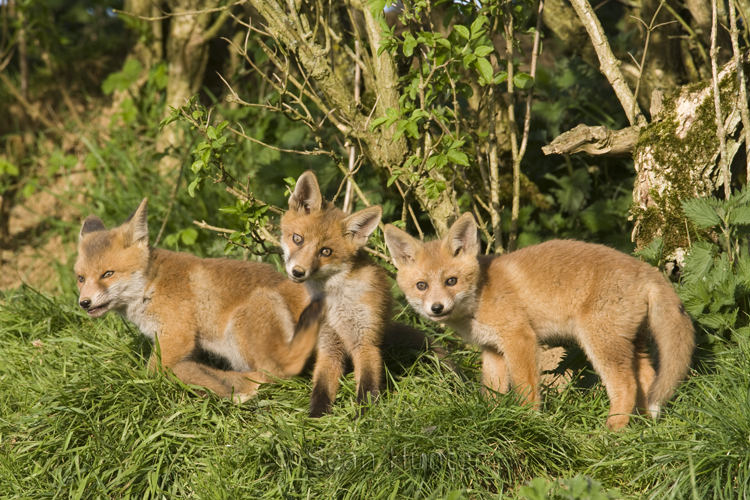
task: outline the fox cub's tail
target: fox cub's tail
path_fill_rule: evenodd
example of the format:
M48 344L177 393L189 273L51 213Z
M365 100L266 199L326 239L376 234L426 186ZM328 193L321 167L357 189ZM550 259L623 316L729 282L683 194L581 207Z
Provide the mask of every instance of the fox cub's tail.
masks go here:
M648 399L648 410L654 418L658 416L662 405L669 400L677 386L686 376L690 366L692 356L695 346L695 337L693 324L680 300L669 283L665 282L652 287L649 291L649 310L648 314L649 326L658 349L659 365L659 370L649 390Z

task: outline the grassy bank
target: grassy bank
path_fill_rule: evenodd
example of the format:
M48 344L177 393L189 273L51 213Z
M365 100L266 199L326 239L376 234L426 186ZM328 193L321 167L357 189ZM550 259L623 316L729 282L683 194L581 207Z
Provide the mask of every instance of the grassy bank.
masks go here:
M638 421L624 433L609 433L603 426L609 403L600 385L590 390L571 388L548 395L543 413L521 408L510 396L495 404L479 396L477 354L469 350L453 353L470 380L462 381L427 355L396 351L387 353L387 389L379 402L362 417L354 420L354 382L347 377L332 415L313 421L306 416L311 384L309 374L263 389L256 400L237 406L224 399L199 397L192 389L144 368L151 347L134 328L112 314L101 320L88 319L68 296L65 300L23 289L5 293L0 309L0 498L413 498L519 498L519 487L536 477L552 480L586 474L610 490L618 489L623 498L745 498L750 492L750 351L745 345L728 348L682 387L673 406L659 422ZM570 491L557 487L558 496Z

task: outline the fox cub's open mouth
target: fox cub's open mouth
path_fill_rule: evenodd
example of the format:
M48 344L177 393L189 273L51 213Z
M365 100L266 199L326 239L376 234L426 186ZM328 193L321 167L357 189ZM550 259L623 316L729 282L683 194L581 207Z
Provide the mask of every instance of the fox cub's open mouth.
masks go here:
M86 310L88 315L92 317L97 317L101 315L107 311L108 310L109 302L108 302L95 307L90 307L90 308Z

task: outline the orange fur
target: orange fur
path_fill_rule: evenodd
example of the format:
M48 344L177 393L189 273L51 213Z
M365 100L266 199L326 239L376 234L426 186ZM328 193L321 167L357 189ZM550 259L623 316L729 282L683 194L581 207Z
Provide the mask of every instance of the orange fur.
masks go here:
M498 257L480 256L476 225L471 214L464 214L453 226L443 240L423 244L394 226L386 226L385 239L399 271L397 281L412 307L425 317L451 325L466 341L482 346L483 385L492 391L505 392L513 385L531 404L539 405L537 355L538 343L551 339L570 339L580 343L603 382L612 401L607 425L614 430L628 425L629 415L637 408L646 409L655 417L688 371L695 344L693 326L671 284L654 268L628 255L604 246L569 240L554 240ZM653 337L659 354L659 371L654 370L646 349L648 334Z
M113 310L131 321L153 342L158 336L160 359L153 355L149 364L151 368L161 367L169 369L183 382L208 388L220 395L242 401L254 395L260 384L292 376L301 372L316 343L323 313L323 304L319 301L312 302L304 286L293 283L265 264L225 259L203 259L187 254L149 248L146 220L147 202L145 198L132 217L121 226L107 231L100 218L91 215L85 220L80 234L78 259L75 266L80 294L79 303L94 318Z

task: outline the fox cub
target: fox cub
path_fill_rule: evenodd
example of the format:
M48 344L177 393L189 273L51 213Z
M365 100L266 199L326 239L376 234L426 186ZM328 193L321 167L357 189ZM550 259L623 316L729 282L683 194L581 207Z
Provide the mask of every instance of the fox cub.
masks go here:
M320 300L312 301L304 286L291 282L266 264L220 259L202 259L188 254L148 248L147 199L144 199L131 217L121 226L108 230L97 216L87 216L80 231L77 260L75 266L80 294L79 304L92 317L99 317L112 310L134 323L146 337L153 341L158 337L161 356L152 355L149 365L153 370L161 360L161 367L170 369L182 382L203 386L222 396L241 402L253 396L260 384L300 373L314 349L323 317L324 305Z
M482 384L493 391L508 392L510 383L537 407L539 403L537 356L538 342L556 338L575 340L581 345L604 384L612 402L606 425L613 430L625 427L634 409L647 409L654 418L688 372L695 343L693 326L671 284L654 268L630 256L604 246L569 240L554 240L496 257L479 255L480 245L473 216L469 212L457 220L442 240L422 243L390 224L385 229L385 240L398 269L397 281L412 307L425 318L446 323L468 341L482 347ZM658 374L651 363L647 347L649 333L653 338L659 355Z
M314 298L326 298L326 316L320 331L313 374L313 387L310 406L310 417L318 417L329 411L339 389L339 379L343 374L347 357L352 359L357 387L357 402L376 399L379 394L383 363L380 347L383 341L384 331L391 318L392 299L386 271L367 256L363 248L380 221L382 210L380 206L372 206L348 216L323 198L315 175L309 170L301 175L289 200L289 209L281 218L282 243L287 274L295 282L305 284Z

